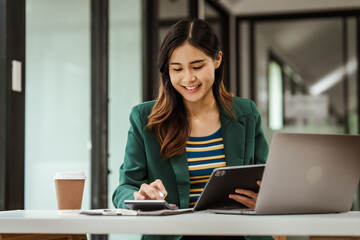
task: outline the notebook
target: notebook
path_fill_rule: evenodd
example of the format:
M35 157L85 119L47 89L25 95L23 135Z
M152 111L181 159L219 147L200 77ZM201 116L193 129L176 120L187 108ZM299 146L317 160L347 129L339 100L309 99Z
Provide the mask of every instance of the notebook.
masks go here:
M273 137L266 165L263 176L255 209L211 209L210 211L217 213L238 214L255 214L259 215L272 214L296 214L319 213L328 213L345 212L350 211L359 182L360 176L360 136L356 135L312 134L276 133ZM199 201L203 201L199 197Z

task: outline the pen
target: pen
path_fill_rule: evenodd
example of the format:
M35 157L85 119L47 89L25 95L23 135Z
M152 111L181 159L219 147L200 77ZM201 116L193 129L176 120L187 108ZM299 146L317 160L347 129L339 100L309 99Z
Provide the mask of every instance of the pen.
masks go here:
M159 189L158 192L161 198L165 196L164 195Z

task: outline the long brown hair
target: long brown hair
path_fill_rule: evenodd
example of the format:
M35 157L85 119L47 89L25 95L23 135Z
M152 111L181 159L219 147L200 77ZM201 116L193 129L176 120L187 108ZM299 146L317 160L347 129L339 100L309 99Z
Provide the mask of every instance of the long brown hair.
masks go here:
M158 61L158 66L161 76L161 83L158 95L158 100L153 108L151 113L148 118L148 128L157 138L161 146L161 154L166 161L171 157L177 155L182 154L186 146L186 142L190 134L190 127L187 119L187 115L184 103L182 97L171 84L169 72L169 61L172 54L175 49L187 41L193 46L197 48L213 59L216 59L220 50L218 38L208 23L203 20L197 19L191 20L182 20L173 25L167 34L161 46ZM228 113L231 117L236 118L232 112L232 95L225 88L223 83L224 73L224 64L222 60L220 65L215 71L215 79L212 88L215 99L218 105L221 105Z

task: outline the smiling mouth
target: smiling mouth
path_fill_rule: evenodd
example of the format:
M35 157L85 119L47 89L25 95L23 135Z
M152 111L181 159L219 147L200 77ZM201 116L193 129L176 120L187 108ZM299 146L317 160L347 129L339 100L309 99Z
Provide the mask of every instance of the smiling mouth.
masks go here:
M194 86L184 86L185 89L189 90L193 90L201 86L202 85L196 85Z

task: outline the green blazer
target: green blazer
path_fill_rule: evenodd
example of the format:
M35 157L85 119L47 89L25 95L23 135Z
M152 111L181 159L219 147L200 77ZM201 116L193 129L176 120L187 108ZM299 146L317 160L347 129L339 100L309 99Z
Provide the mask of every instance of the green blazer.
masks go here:
M116 208L127 208L124 204L124 200L129 199L134 199L133 193L139 190L142 183L151 183L157 179L161 179L168 193L166 197L166 201L175 204L181 208L188 208L190 188L188 166L185 148L181 155L170 158L170 161L164 161L160 153L160 145L155 135L150 132L147 128L148 118L156 101L150 101L138 105L133 108L130 115L130 127L125 152L125 156L124 161L120 168L120 182L113 194L113 202ZM238 98L233 98L233 112L237 119L233 119L223 108L220 108L220 117L223 139L226 162L227 166L258 164L265 163L268 152L268 145L264 136L262 128L260 115L254 103L248 99ZM143 236L143 239L180 239L181 236Z

